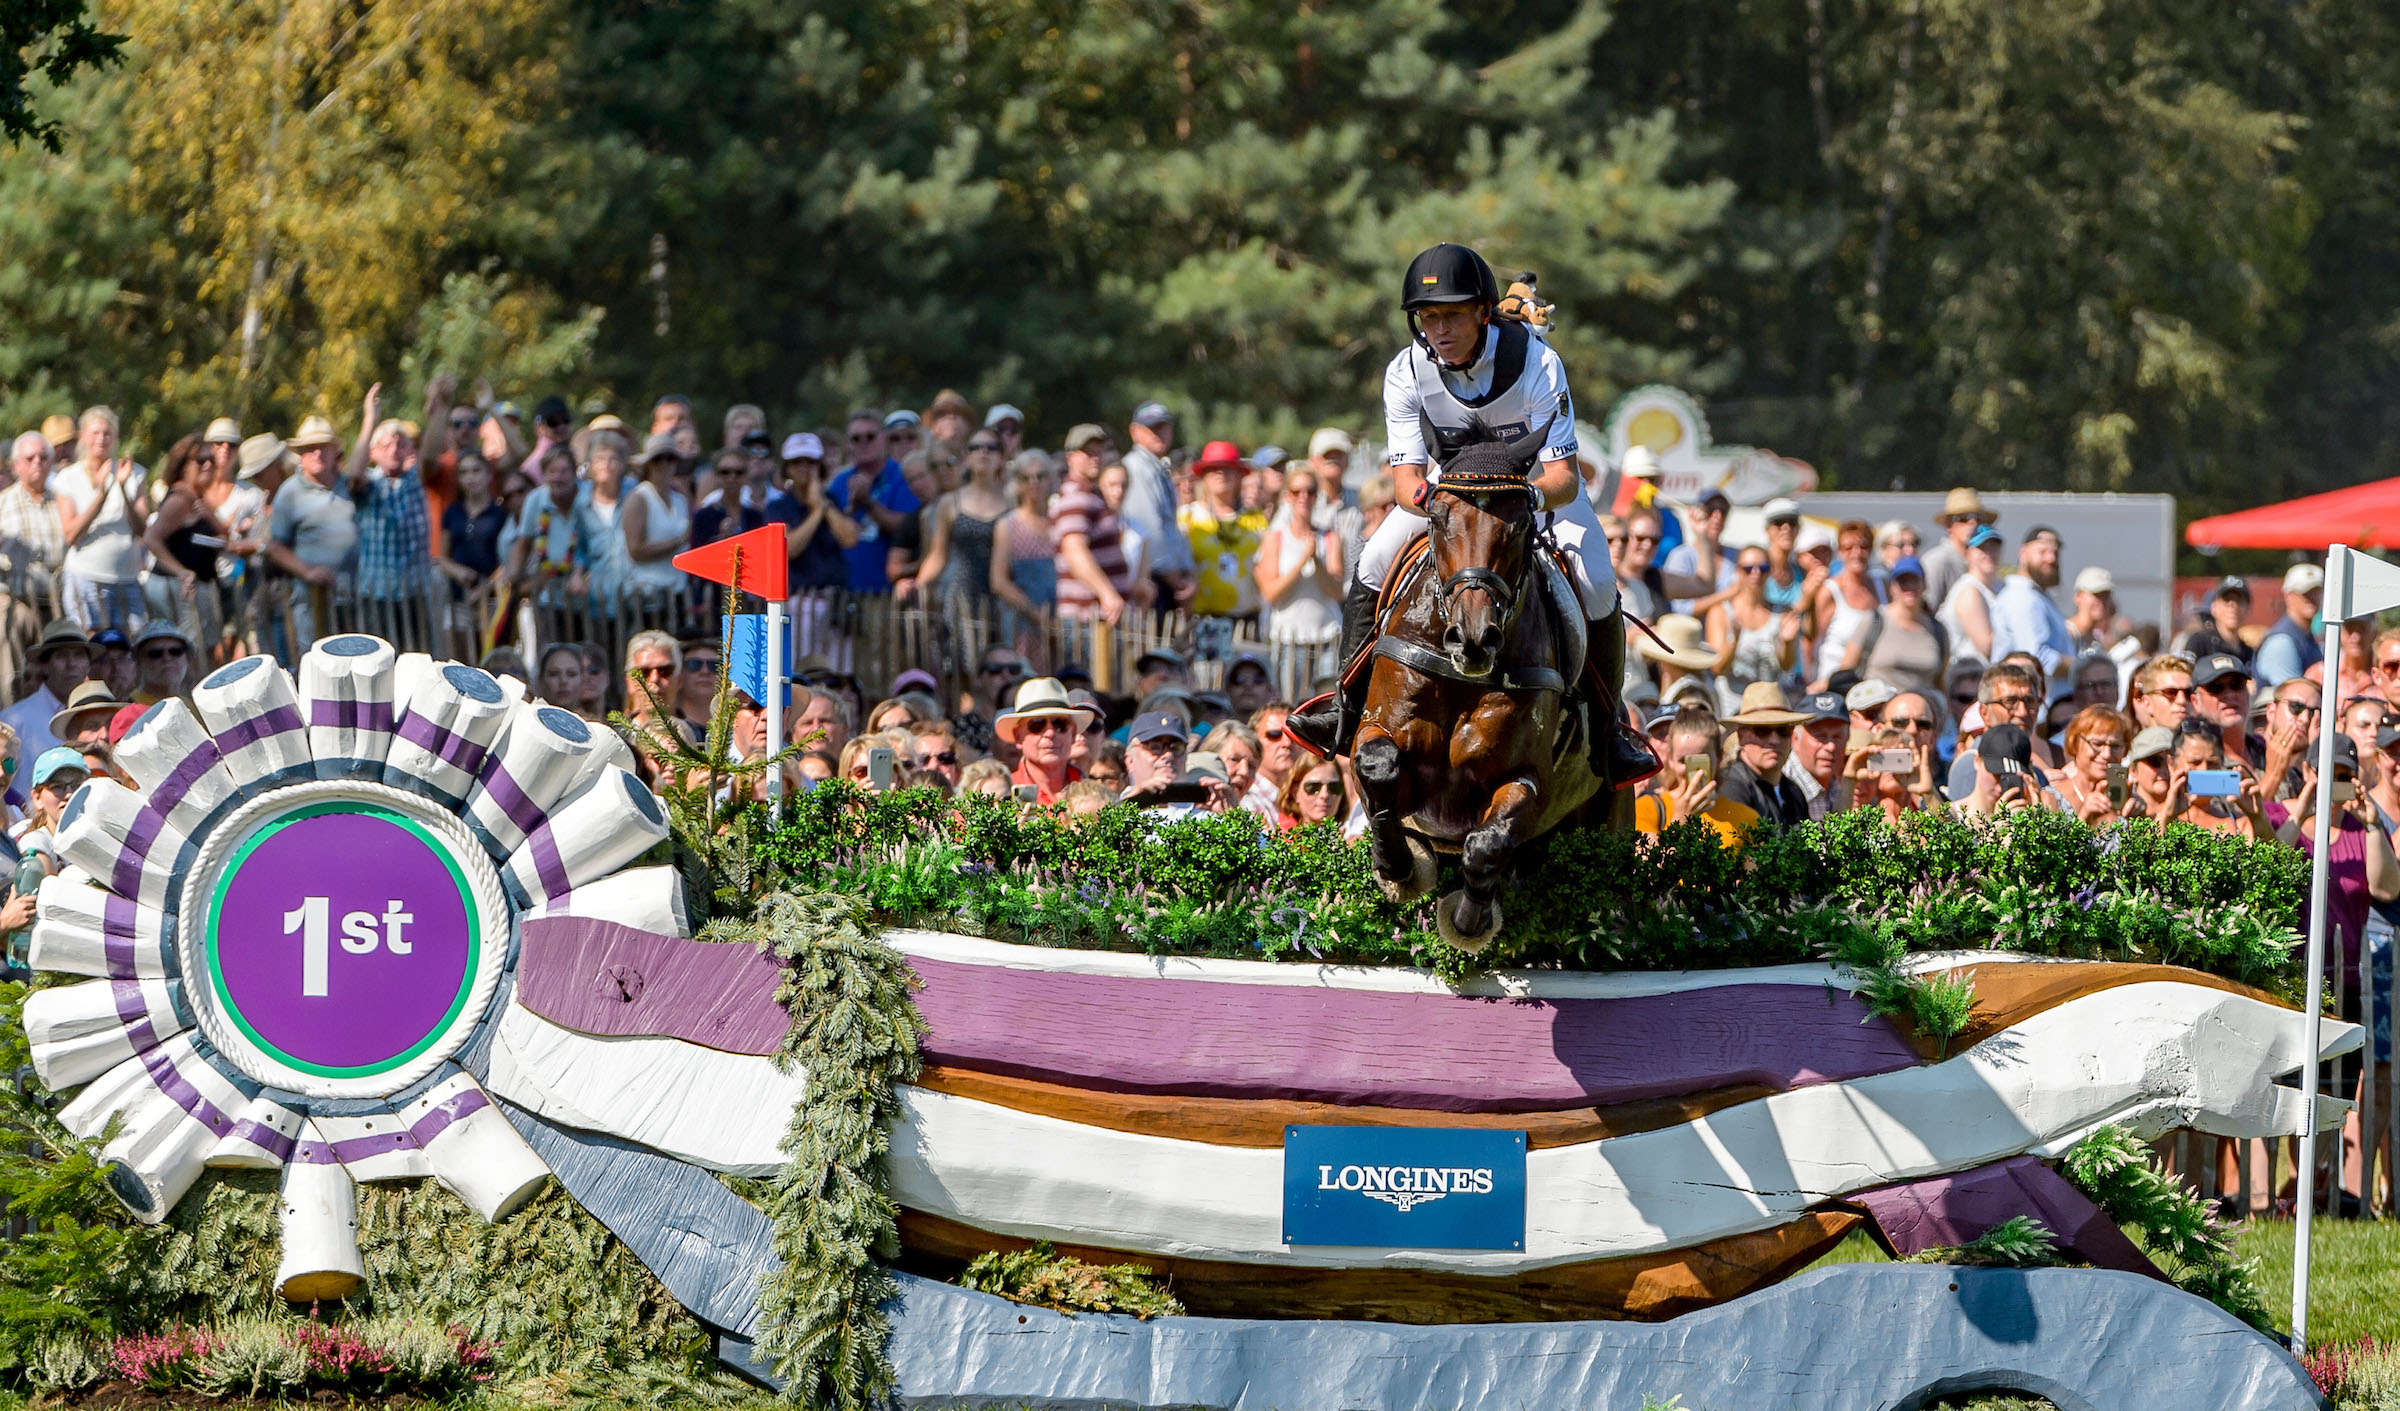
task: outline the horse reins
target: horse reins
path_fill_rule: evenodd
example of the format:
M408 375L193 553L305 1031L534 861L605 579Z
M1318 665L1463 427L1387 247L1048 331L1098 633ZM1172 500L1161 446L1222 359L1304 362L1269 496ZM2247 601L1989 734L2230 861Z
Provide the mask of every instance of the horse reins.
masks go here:
M1473 565L1432 583L1436 605L1447 621L1447 602L1458 591L1479 588L1489 593L1499 609L1504 627L1513 624L1521 604L1523 583L1512 583L1490 568ZM1446 472L1442 480L1430 488L1432 494L1451 494L1465 500L1482 495L1514 493L1534 497L1533 487L1522 478L1496 475L1453 475Z

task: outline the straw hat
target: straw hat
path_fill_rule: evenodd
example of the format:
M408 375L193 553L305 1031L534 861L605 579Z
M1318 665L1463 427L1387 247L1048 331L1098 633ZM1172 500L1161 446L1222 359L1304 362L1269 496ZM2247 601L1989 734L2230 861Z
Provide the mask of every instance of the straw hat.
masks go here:
M237 479L244 481L252 480L280 462L288 471L296 466L296 460L283 440L267 432L245 438L241 443L237 461Z
M129 703L115 699L107 683L97 680L87 680L77 686L69 696L65 707L52 716L49 723L51 734L62 740L69 740L74 733L74 724L78 717L97 712L111 717Z
M1027 680L1019 687L1015 707L994 719L993 730L1001 739L1015 742L1023 722L1036 718L1066 716L1075 719L1077 732L1088 728L1096 717L1091 711L1072 702L1063 683L1053 676Z
M340 447L341 440L328 420L321 416L311 416L304 419L297 430L287 443L289 450L298 451L326 445Z
M1781 686L1776 681L1753 682L1745 688L1740 699L1741 709L1738 713L1725 717L1721 723L1738 726L1775 727L1799 725L1814 718L1810 713L1791 709Z
M1702 624L1697 619L1685 614L1669 614L1660 618L1653 629L1666 644L1664 648L1644 634L1635 645L1642 657L1689 671L1704 672L1716 669L1718 654L1706 646Z
M1948 493L1941 513L1935 517L1938 523L1947 524L1959 519L1971 518L1986 524L1996 521L1998 513L1985 507L1976 490L1971 487L1956 487Z
M203 435L203 441L210 444L225 443L239 444L243 438L238 423L230 417L217 417L209 423Z

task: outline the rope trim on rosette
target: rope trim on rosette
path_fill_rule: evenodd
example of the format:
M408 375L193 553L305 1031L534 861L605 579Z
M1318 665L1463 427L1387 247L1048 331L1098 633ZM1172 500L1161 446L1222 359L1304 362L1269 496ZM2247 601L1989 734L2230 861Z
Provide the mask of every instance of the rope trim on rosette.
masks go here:
M896 1385L886 1348L891 1328L883 1306L897 1290L885 1262L899 1257L897 1214L885 1157L900 1105L900 1087L916 1078L925 1026L909 994L918 982L904 957L882 940L867 904L854 897L776 892L761 900L754 920L712 922L702 939L751 943L786 966L777 997L793 1021L776 1062L807 1075L806 1096L794 1109L781 1149L790 1159L770 1184L765 1201L780 1267L760 1287L760 1350L782 1378L785 1399L853 1411L885 1405Z

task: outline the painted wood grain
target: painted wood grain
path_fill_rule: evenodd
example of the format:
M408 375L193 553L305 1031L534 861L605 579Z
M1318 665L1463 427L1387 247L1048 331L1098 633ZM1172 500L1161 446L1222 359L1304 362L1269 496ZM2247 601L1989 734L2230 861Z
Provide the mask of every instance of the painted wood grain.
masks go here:
M1504 1273L1581 1260L1677 1248L1794 1220L1814 1204L1868 1187L1970 1168L2028 1152L2055 1154L2100 1124L2120 1122L2147 1136L2180 1125L2235 1137L2295 1131L2306 1099L2275 1081L2298 1065L2303 1021L2290 1011L2205 987L2149 982L2072 1000L1943 1063L1781 1093L1674 1127L1529 1153L1527 1249L1516 1252L1294 1250L1281 1243L1281 1153L1114 1132L912 1088L891 1145L895 1197L904 1205L994 1232L1188 1257L1283 1265L1384 1266ZM2357 1045L2356 1026L2327 1025L2333 1047ZM2320 1125L2339 1120L2340 1104L2319 1100Z
M920 1072L916 1087L1109 1130L1229 1146L1281 1149L1287 1123L1492 1129L1527 1132L1529 1149L1540 1150L1675 1125L1776 1091L1763 1085L1735 1085L1695 1096L1540 1112L1464 1113L1378 1106L1113 1093L961 1068L934 1066Z
M729 1052L768 1055L779 1050L791 1020L774 998L784 971L776 961L746 946L681 939L591 917L532 918L523 923L515 1001L557 1025L596 1035L671 1037Z
M1160 1275L1195 1316L1351 1319L1426 1324L1670 1318L1746 1294L1794 1275L1838 1244L1864 1217L1827 1209L1766 1230L1658 1254L1556 1266L1501 1279L1420 1270L1280 1268L1158 1256L1073 1243L1057 1246L1067 1256L1098 1264L1140 1263ZM909 1268L947 1278L983 1252L1025 1249L1031 1242L992 1234L914 1210L902 1210L898 1225Z
M524 1108L503 1102L498 1109L555 1174L570 1195L630 1248L688 1311L716 1328L746 1338L756 1331L758 1286L777 1264L768 1219L704 1171L615 1137L566 1128Z
M921 1050L928 1062L1120 1091L1415 1107L1452 1111L1532 1110L1651 1100L1747 1083L1780 1089L1886 1072L1920 1061L1915 1049L1847 992L1742 985L1621 999L1493 999L1035 973L918 958L918 1003L930 1030Z

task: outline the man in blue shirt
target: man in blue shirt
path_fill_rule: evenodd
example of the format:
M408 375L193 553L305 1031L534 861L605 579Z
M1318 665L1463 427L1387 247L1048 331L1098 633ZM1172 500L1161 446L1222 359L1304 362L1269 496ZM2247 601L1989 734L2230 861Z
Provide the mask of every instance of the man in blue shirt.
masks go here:
M849 570L849 589L858 593L887 594L892 590L887 565L891 536L923 507L908 486L898 462L887 458L883 415L875 409L860 409L850 415L845 433L852 464L837 474L826 488L832 503L844 509L860 526L858 541L843 551Z
M2037 525L2020 544L2018 573L2004 579L1993 604L1993 654L1996 661L2021 650L2036 657L2051 680L2063 680L2076 653L2063 614L2047 594L2059 581L2059 551L2063 542L2055 529Z
M2299 676L2323 660L2322 648L2311 628L2321 605L2324 582L2323 570L2315 564L2299 564L2288 570L2282 583L2286 611L2259 642L2254 663L2258 685L2272 687Z

